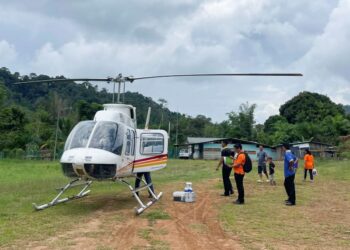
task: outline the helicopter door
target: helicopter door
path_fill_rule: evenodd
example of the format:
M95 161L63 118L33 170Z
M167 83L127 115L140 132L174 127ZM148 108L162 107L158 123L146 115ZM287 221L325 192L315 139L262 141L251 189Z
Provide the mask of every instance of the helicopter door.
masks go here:
M145 130L137 129L137 135L136 156L133 173L146 172L155 171L166 167L167 161L168 155L167 157L168 149L167 151L168 145L168 135L166 131L162 130Z
M125 146L124 157L122 157L122 166L123 172L122 170L123 175L127 175L132 173L133 165L133 163L135 159L135 131L130 129L126 129L125 140Z

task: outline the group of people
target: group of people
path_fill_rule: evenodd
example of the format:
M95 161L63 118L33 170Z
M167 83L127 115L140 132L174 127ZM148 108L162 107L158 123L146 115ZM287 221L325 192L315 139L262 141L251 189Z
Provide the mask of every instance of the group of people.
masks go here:
M275 165L272 159L272 157L268 156L264 149L262 145L260 145L259 148L259 152L257 153L258 165L258 173L259 177L258 182L264 182L262 181L263 175L262 176L263 172L266 177L268 183L269 181L271 185L276 185L276 183L274 177L275 169ZM269 175L267 172L267 163L269 166Z
M247 157L242 148L242 145L238 143L234 145L234 150L228 149L228 142L224 141L223 140L222 145L221 157L216 169L217 171L222 165L222 175L224 187L224 192L221 196L229 196L235 193L230 178L231 173L233 168L234 176L238 193L238 199L233 204L244 204L244 187L243 182L245 174L243 167ZM285 205L290 206L296 205L295 178L296 171L298 167L298 160L297 158L290 149L290 144L285 143L282 147L284 155L284 185L288 198L285 202ZM267 181L272 185L276 185L275 176L275 165L271 157L267 155L262 145L261 145L257 154L259 182L263 182L263 173L266 177ZM306 180L308 172L312 183L313 181L314 158L309 149L306 149L304 159L304 182ZM267 171L267 163L269 168L269 174Z
M230 175L233 168L234 174L234 178L236 183L236 187L238 192L238 197L234 204L244 204L244 188L243 181L245 174L243 167L246 161L246 156L242 149L242 145L238 143L234 145L234 151L228 148L228 143L225 141L223 141L222 144L221 158L217 166L216 170L219 170L220 166L222 166L222 174L224 186L224 192L221 196L229 196L235 193L230 179Z

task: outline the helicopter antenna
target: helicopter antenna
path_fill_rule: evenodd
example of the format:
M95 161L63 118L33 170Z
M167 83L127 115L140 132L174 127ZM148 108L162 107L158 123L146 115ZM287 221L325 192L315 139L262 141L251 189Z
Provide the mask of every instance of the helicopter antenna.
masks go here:
M118 90L117 99L117 103L120 103L120 98L121 86L121 82L118 82Z
M125 103L125 80L123 83L123 101L121 102Z
M145 126L145 130L148 130L149 126L151 111L151 107L149 107L148 110L146 120Z
M113 82L113 90L112 99L112 103L115 103L114 99L115 101L115 82Z

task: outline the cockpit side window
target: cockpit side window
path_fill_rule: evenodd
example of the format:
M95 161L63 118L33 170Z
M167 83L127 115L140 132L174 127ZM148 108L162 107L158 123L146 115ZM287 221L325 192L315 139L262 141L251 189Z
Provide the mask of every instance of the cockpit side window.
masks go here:
M113 146L112 153L118 154L116 155L121 155L122 153L124 137L124 128L122 126L118 126L117 137L115 141L114 148Z
M123 140L123 133L121 137L119 133L123 132L122 129L118 129L118 124L113 122L99 122L96 126L96 127L90 141L89 148L95 148L104 150L120 155L122 150Z
M77 124L68 137L65 146L65 150L76 148L83 148L88 146L90 148L95 148L105 150L113 153L119 155L122 153L124 136L125 136L123 126L118 126L118 124L114 122L103 121L99 122L91 121L84 121ZM86 144L90 141L89 145Z

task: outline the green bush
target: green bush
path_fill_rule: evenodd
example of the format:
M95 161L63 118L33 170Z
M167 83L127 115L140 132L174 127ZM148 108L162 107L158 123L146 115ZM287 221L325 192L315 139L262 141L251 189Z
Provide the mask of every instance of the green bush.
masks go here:
M342 158L350 159L350 140L347 140L347 141L340 143L339 148L339 156Z
M13 157L19 159L23 159L25 155L25 151L23 149L19 148L15 148L13 151Z
M4 148L3 153L4 158L12 158L10 157L11 153L11 150L9 149L5 149Z

